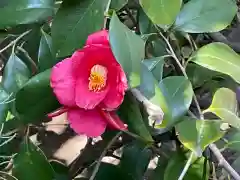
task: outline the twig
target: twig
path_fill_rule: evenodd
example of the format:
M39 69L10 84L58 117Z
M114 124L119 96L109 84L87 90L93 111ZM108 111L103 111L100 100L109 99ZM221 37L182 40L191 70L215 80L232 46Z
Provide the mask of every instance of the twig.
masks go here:
M192 159L194 154L195 153L191 152L190 157L189 157L187 162L182 172L181 173L181 174L178 179L179 180L183 180L183 179L189 168L191 164Z
M108 13L110 8L111 2L111 0L108 0L108 1L104 14L105 18L104 19L104 25L103 29L106 29L107 27L108 17Z
M29 30L23 33L14 40L12 41L6 46L2 49L0 50L0 54L1 53L9 48L14 45L22 38L30 32L32 30Z
M219 166L223 167L235 180L240 180L240 176L232 167L226 160L223 156L220 151L215 144L210 144L209 147L210 149L213 153L217 159L219 163Z
M122 133L123 132L120 132L114 137L113 138L108 144L104 150L99 158L95 167L91 176L89 180L94 180L95 177L98 171L101 164L101 162L103 158L107 153L107 152L111 146L112 146Z

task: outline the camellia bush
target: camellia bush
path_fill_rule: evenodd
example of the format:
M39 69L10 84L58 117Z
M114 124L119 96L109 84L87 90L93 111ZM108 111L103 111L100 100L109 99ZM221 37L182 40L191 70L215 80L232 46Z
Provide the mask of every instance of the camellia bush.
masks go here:
M239 25L238 2L233 0L63 0L0 0L0 55L1 73L0 98L0 179L13 180L124 180L186 180L231 179L240 180L240 153L240 121L238 107L240 99L240 41L233 32ZM68 164L53 155L70 136L76 136L87 137L87 142L79 150L79 155ZM54 123L59 115L65 115L64 123L57 125L65 127L64 132L60 135L48 130L49 122ZM68 154L72 146L63 152ZM50 138L51 133L56 139ZM114 164L109 158L115 159Z

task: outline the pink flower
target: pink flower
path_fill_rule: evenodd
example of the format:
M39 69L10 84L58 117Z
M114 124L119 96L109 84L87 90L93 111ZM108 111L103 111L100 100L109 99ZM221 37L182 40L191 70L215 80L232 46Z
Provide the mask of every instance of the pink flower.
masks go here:
M69 58L67 58L55 65L52 70L50 81L54 92L60 103L64 105L64 109L67 110L68 119L72 128L78 133L93 137L99 136L104 132L107 125L115 129L124 130L127 128L126 127L116 114L114 111L123 101L125 92L127 88L127 80L124 71L114 57L110 47L108 32L103 30L92 34L88 38L86 44L82 49L77 51Z

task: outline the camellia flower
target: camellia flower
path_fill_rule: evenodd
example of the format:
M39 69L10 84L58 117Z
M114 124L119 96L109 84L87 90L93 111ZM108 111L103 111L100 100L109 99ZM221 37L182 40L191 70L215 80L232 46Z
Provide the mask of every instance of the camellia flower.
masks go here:
M64 107L60 109L60 113L67 111L67 116L71 126L78 134L85 134L90 137L95 137L100 135L104 132L107 125L112 128L120 130L126 130L126 127L117 115L114 110L116 110L123 101L125 92L127 88L127 80L124 71L116 60L111 50L109 41L108 30L103 30L92 34L88 38L86 44L81 50L77 50L70 58L67 58L55 65L52 70L50 79L51 85L56 96L59 101ZM53 114L48 115L53 117Z

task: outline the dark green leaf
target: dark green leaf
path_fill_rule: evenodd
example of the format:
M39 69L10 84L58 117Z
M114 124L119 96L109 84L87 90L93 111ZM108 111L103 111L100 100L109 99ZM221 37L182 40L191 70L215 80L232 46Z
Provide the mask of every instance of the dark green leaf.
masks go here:
M18 113L25 123L34 122L40 118L44 117L46 114L56 109L60 106L55 96L54 97L53 91L50 86L50 81L49 79L51 70L47 70L31 78L25 85L22 89L20 89L16 96L15 106Z
M39 71L41 72L52 67L55 63L55 57L53 56L52 45L52 40L51 36L46 33L42 30L42 35L39 48L38 57L38 63Z
M192 101L193 93L192 87L190 81L185 78L186 77L180 76L173 76L165 78L161 82L160 80L159 87L161 89L155 89L156 97L153 101L153 102L161 107L164 113L164 118L161 127L171 126L175 124L188 110Z
M123 68L129 80L130 87L135 87L139 85L140 84L140 80L141 62L144 58L145 54L144 55L145 46L144 42L139 36L135 34L123 24L120 21L115 13L114 14L111 19L109 31L110 37L110 42L112 49L114 55Z
M143 179L143 177L150 161L151 160L152 152L151 150L138 142L134 142L124 147L123 152L123 153L120 164L120 168L121 172L129 177L128 179L131 180L139 179ZM138 158L136 158L136 156L137 154Z
M122 8L123 6L127 4L128 0L115 0L111 1L111 3L110 8L113 9L118 10Z
M13 164L14 164L13 169L13 175L19 180L34 180L32 179L39 180L53 180L54 176L54 174L53 170L51 166L42 152L42 151L29 140L25 140L23 144L21 146L19 153L15 156Z
M204 113L209 112L211 112L215 114L225 122L237 128L240 128L240 120L236 114L237 112L237 105L236 94L231 90L227 88L221 88L217 90L217 91L214 95L211 106L206 110L205 109Z
M227 45L222 43L216 42L217 43L212 43L204 46L197 51L190 59L191 61L211 70L226 74L230 76L236 81L240 84L240 56L236 53L228 46Z
M164 177L164 172L168 164L168 161L169 159L163 156L160 156L158 159L157 167L154 170L150 178L148 179L151 180L162 180Z
M69 168L62 163L58 161L54 160L50 162L51 165L54 171L55 175L55 179L58 180L69 180L70 178L68 174L69 170Z
M208 145L218 140L224 135L224 131L221 130L220 127L222 123L221 120L200 120L189 118L186 117L184 120L176 125L176 130L179 134L179 139L183 144L184 146L192 151L197 155L201 155L202 153Z
M97 174L95 178L95 180L123 180L125 176L125 175L120 172L118 166L116 166L112 164L105 163L101 163L101 165Z
M80 0L82 1L76 0L69 1L64 1L57 13L52 25L52 33L54 52L57 53L57 57L64 57L69 55L73 53L76 49L80 48L84 45L88 35L98 30L100 30L103 25L104 12L107 4L108 0Z
M207 160L206 164L204 161L206 160L204 158L200 158L192 162L192 163L185 176L184 175L184 180L208 180L209 174L209 164ZM186 163L186 158L183 154L177 153L170 159L170 160L164 174L164 180L173 180L178 179ZM203 174L206 173L206 175ZM203 178L204 177L206 178Z
M26 65L23 63L21 59L19 59L13 52L9 58L4 70L3 77L2 81L3 87L8 93L16 93L28 80L30 76L30 72Z
M149 17L155 24L168 25L172 24L175 20L176 17L180 10L182 2L182 0L140 0L140 3L142 7L145 12Z
M8 101L11 100L11 97L9 97L9 94L4 90L2 86L0 86L0 124L6 120L4 119L6 119L9 108L9 106Z
M44 20L53 15L54 5L54 1L52 0L20 0L16 1L12 0L1 0L0 9L0 27L1 29L5 28L9 26L14 26L20 24L29 24L34 22L38 22Z
M240 132L238 131L236 132L230 136L230 137L226 146L231 149L233 150L240 151Z
M153 140L142 118L142 116L139 108L138 103L131 93L129 92L127 92L125 96L123 104L121 105L119 110L118 111L120 116L123 121L125 121L128 126L129 131L135 133L140 136L144 139L149 142L153 141Z
M139 11L139 27L141 34L146 34L153 33L155 29L153 24L146 14L141 8Z
M218 31L222 30L228 26L231 22L236 14L237 10L237 7L235 2L231 0L210 0L212 1L204 0L191 0L185 5L184 6L177 18L175 24L175 29L178 30L191 33L217 32Z

